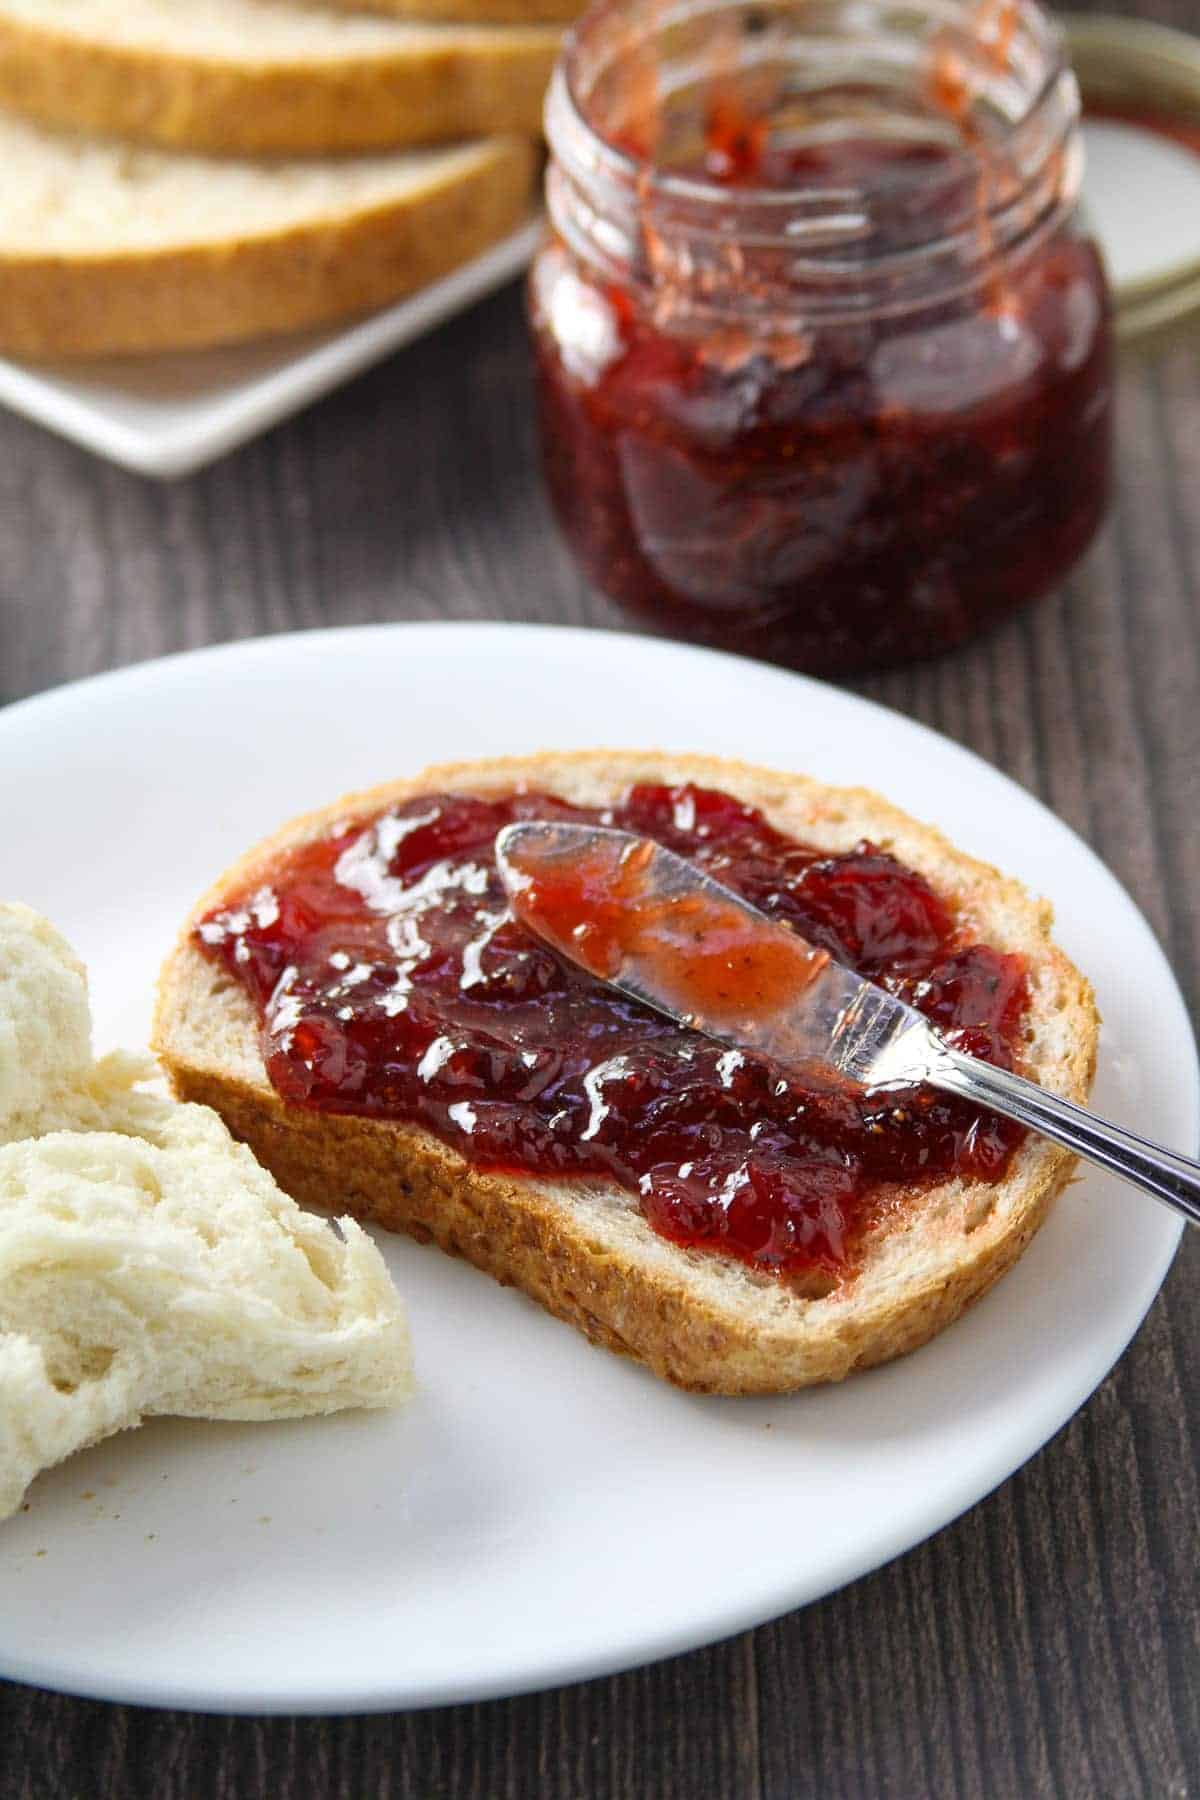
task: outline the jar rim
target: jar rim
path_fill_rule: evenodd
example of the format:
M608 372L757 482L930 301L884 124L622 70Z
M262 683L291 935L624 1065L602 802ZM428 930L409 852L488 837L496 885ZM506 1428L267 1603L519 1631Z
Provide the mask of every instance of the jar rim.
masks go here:
M864 241L870 238L872 205L885 198L868 185L807 179L803 188L739 182L735 189L712 177L660 167L609 137L590 116L582 62L600 39L616 34L638 15L630 0L597 0L569 32L547 94L545 123L548 143L570 189L585 198L589 221L613 241L651 212L657 228L674 223L694 242L727 242L733 229L742 249L786 245L804 279L843 281L864 275ZM1000 0L1008 24L1007 62L1019 42L1023 61L1008 85L1008 99L1020 101L989 141L1021 175L993 194L976 193L957 230L951 229L869 257L870 269L891 276L942 252L971 254L985 236L993 248L1003 248L1031 234L1033 225L1046 217L1052 187L1059 218L1076 198L1082 167L1078 142L1079 94L1066 59L1063 35L1036 0ZM884 27L890 15L963 37L977 29L994 0L971 0L877 0L853 13L864 32ZM748 0L677 0L670 7L651 3L645 12L648 33L662 33L673 26L751 10ZM933 196L949 179L946 165L931 161L912 170L907 192ZM984 150L963 131L955 144L960 184L965 164L984 165ZM789 0L752 0L754 13L783 12ZM561 211L551 181L548 192L556 225ZM914 48L928 52L928 41L913 35Z

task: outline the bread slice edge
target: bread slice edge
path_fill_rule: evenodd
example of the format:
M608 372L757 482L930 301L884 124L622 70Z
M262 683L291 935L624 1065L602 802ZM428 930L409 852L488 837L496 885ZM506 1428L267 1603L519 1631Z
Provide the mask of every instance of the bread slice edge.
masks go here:
M0 250L0 352L37 359L135 354L215 347L333 324L405 298L481 254L530 216L536 155L528 140L511 137L484 140L434 157L427 175L389 200L324 209L310 220L240 235L234 222L227 233L164 246L95 247L91 252Z
M344 12L364 12L397 19L443 20L466 24L501 24L557 23L564 26L579 17L583 9L579 0L324 0L324 3Z
M534 136L540 134L543 97L558 51L560 30L551 24L429 24L423 33L410 20L411 40L368 53L277 59L253 54L214 56L179 47L147 45L7 15L0 6L0 104L52 128L88 131L171 148L244 155L322 154L393 148L510 132Z

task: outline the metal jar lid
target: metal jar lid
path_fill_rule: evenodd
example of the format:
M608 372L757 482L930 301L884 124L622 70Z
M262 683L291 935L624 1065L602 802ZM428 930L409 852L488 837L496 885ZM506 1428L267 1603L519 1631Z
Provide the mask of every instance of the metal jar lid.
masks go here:
M1117 310L1117 330L1123 336L1162 326L1200 306L1200 39L1158 24L1101 15L1078 15L1063 23L1084 103L1084 136L1088 159L1082 198L1085 217L1105 251Z

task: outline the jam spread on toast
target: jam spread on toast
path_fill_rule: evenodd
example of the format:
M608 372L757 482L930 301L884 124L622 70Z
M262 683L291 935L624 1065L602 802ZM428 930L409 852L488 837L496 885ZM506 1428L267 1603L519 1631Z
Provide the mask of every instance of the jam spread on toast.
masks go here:
M683 856L821 949L913 1003L964 1050L1012 1067L1029 1001L1023 959L969 940L951 908L923 878L869 842L834 856L784 836L757 810L711 788L639 784L611 808L578 807L547 793L422 794L282 853L254 887L203 918L195 941L245 988L260 1015L263 1057L272 1085L288 1104L417 1124L431 1130L479 1168L537 1177L607 1177L634 1194L648 1223L675 1243L723 1252L761 1270L799 1277L844 1275L866 1228L906 1190L957 1175L1001 1179L1022 1133L1009 1123L928 1088L868 1092L792 1072L684 1029L576 968L513 919L493 856L496 832L514 820L553 819L608 825L652 839Z

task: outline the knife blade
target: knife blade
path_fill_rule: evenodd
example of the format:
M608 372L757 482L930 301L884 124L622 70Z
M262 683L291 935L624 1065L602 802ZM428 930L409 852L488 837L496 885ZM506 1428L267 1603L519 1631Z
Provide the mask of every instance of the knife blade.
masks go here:
M682 1025L743 1049L749 1048L790 1069L821 1065L847 1080L875 1088L923 1080L939 1049L931 1027L918 1011L846 968L787 926L773 920L693 864L649 839L605 827L555 822L520 822L503 828L496 841L497 862L515 915L526 927L592 974Z
M577 966L682 1025L797 1070L819 1068L872 1090L926 1082L1016 1120L1148 1192L1194 1224L1200 1224L1200 1164L1104 1119L1008 1070L996 1068L946 1043L919 1011L844 966L692 864L649 839L605 827L556 821L528 821L508 825L496 836L496 861L515 917Z

